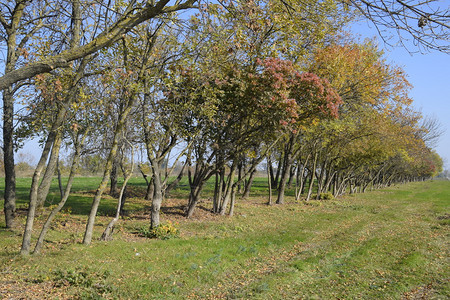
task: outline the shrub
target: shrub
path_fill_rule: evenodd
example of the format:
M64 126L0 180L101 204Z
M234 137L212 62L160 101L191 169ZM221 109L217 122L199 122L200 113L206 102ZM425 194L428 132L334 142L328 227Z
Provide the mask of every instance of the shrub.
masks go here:
M179 236L179 229L170 221L166 222L168 223L161 224L157 227L155 228L150 228L147 226L140 227L138 231L140 235L150 238L158 238L164 240L174 238Z
M319 195L319 199L322 200L333 200L335 198L333 194L331 193L322 193Z

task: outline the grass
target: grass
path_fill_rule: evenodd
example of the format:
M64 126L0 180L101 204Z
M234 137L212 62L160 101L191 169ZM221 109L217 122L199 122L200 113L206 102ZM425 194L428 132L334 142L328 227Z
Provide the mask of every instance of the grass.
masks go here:
M256 196L244 201L238 201L234 218L216 216L200 208L191 220L184 219L175 208L186 203L186 186L176 189L165 203L163 220L172 220L182 232L179 238L166 240L148 239L137 235L138 228L148 224L148 204L138 197L130 199L125 208L131 212L127 218L120 219L112 242L95 241L89 248L80 244L92 194L85 192L95 190L99 178L77 178L74 194L67 204L71 209L60 215L46 241L44 252L41 256L22 257L18 255L21 239L21 230L0 230L0 297L106 299L211 299L218 298L241 299L414 299L447 299L450 295L448 259L448 236L450 193L450 181L440 181L413 183L328 201L315 201L296 203L289 196L285 205L266 206L262 179L258 179ZM95 228L97 237L111 218L108 212L114 209L115 199L106 196L102 201ZM25 203L26 179L20 179L19 192L19 203ZM140 178L131 182L136 190L145 187ZM211 203L206 201L200 204L207 209ZM39 217L36 224L42 224L44 217ZM56 187L52 191L57 199Z

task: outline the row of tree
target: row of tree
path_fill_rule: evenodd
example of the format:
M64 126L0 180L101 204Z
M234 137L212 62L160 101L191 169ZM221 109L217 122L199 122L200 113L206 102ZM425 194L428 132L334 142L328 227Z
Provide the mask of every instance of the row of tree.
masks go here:
M29 254L36 210L45 203L53 175L58 168L59 153L63 144L73 152L68 184L61 191L61 203L50 213L33 252L39 252L52 219L62 208L67 200L79 161L84 157L101 152L106 153L102 179L92 203L83 242L91 243L95 218L99 204L109 182L114 194L120 167L126 179L132 174L136 147L144 148L150 167L147 196L152 202L150 227L159 227L161 204L167 191L175 186L186 169L191 192L186 207L186 216L192 216L206 181L214 176L216 181L213 203L213 212L233 215L237 191L244 185L244 195L248 195L257 166L266 161L270 189L278 190L277 203L283 203L285 187L295 181L298 199L306 188L306 201L311 198L313 182L318 182L317 197L331 190L336 195L397 182L429 178L442 167L442 160L429 148L437 129L435 122L421 120L421 116L410 108L409 85L402 70L385 62L380 51L370 42L356 44L344 30L354 14L348 5L358 1L222 1L202 2L191 0L179 1L111 2L71 0L38 2L19 1L3 4L0 16L7 53L4 76L0 78L0 87L3 91L3 143L5 170L5 215L7 228L13 227L15 214L15 179L13 150L22 140L35 136L41 139L43 151L33 174L28 212L21 253ZM109 238L123 203L126 180L119 194L117 214L101 238ZM168 160L175 165L183 160L183 166L175 181L169 182ZM14 104L20 98L22 110L20 117L14 122ZM175 13L193 7L195 2L199 4L190 16Z

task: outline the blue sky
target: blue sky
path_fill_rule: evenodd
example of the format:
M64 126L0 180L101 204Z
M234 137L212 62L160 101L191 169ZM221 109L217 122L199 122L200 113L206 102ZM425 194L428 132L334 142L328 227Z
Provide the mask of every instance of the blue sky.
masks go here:
M450 55L436 51L432 51L428 53L421 53L409 54L419 49L411 42L407 43L407 49L401 46L395 47L391 47L384 44L373 27L365 21L352 25L352 31L361 35L361 38L371 38L375 37L379 42L379 47L385 51L385 57L388 62L402 67L408 75L408 80L413 86L410 95L414 101L412 105L415 109L420 111L425 115L438 119L442 127L445 132L440 138L435 150L444 160L444 168L450 169Z

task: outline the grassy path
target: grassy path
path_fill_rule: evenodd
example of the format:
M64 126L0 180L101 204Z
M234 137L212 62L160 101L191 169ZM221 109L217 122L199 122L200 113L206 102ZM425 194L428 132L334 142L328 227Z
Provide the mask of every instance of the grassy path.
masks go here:
M360 195L351 195L335 201L312 201L308 203L289 203L285 205L269 207L263 204L266 199L256 198L237 202L237 215L231 219L218 217L203 211L192 220L186 220L176 215L167 215L163 218L179 222L181 238L168 240L148 240L132 233L149 221L133 218L122 220L114 241L106 243L96 242L88 248L73 242L81 239L83 216L71 214L64 217L70 228L58 227L51 233L43 256L24 258L17 255L20 232L0 231L0 261L2 268L0 275L0 298L28 294L29 298L132 299L413 299L448 299L450 295L449 249L450 181L436 181L407 184ZM96 228L98 233L107 224L109 217L99 217ZM140 206L137 201L132 207Z

